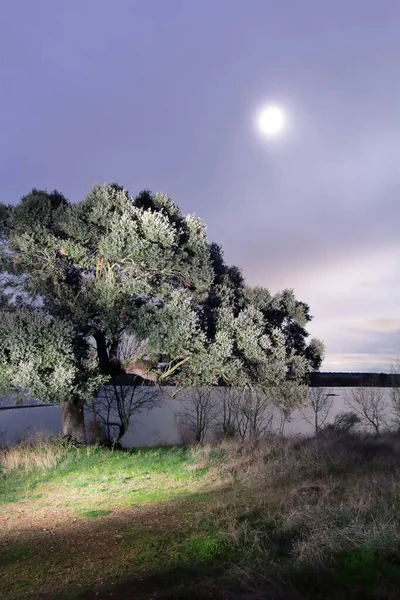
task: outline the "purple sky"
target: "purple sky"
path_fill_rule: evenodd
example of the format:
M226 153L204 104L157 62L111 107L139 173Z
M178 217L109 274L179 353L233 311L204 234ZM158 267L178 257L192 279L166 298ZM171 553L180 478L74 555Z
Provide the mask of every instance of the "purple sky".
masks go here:
M12 204L33 187L57 188L73 201L81 199L94 182L119 181L134 194L143 188L168 193L184 212L194 212L208 223L209 237L223 244L227 261L241 266L249 283L267 286L273 291L293 286L299 298L309 303L314 319L310 331L324 340L328 351L323 370L387 370L400 351L400 271L399 266L400 168L400 0L95 0L1 0L0 9L0 200ZM255 113L267 102L280 103L289 113L291 125L287 135L276 141L263 139L254 126Z

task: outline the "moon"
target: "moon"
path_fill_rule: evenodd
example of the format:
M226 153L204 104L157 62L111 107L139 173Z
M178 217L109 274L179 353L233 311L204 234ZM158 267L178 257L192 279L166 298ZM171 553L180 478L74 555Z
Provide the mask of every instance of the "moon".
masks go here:
M266 137L276 137L282 134L285 128L287 119L284 110L280 107L276 105L269 105L261 110L258 116L258 128Z

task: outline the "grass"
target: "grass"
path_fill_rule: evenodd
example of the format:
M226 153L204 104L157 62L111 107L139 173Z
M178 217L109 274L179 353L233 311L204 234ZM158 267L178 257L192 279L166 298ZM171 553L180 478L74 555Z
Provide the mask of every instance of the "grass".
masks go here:
M59 508L72 506L78 510L102 509L107 510L112 506L133 506L142 502L162 500L184 494L200 477L195 469L191 472L183 467L190 461L187 450L182 448L167 449L161 448L138 450L130 452L112 452L108 450L94 447L79 449L66 447L57 440L43 440L39 439L4 450L0 455L0 472L2 476L0 486L0 504L14 503L18 501L25 501L45 495L54 506Z
M105 516L111 513L111 511L103 509L98 510L92 509L94 510L84 510L81 512L82 516L89 518L94 518L98 517Z
M29 547L15 544L9 548L8 547L4 547L0 549L0 566L3 567L11 564L18 563L25 560L32 555L32 551Z
M400 516L399 439L393 433L380 439L348 433L341 434L327 430L317 438L295 439L270 438L255 446L224 442L214 446L141 449L128 452L106 450L94 447L77 449L65 446L58 440L35 440L0 452L0 584L4 600L31 598L128 598L150 598L155 591L158 598L231 598L292 600L318 598L330 600L369 598L376 600L397 598L400 578Z

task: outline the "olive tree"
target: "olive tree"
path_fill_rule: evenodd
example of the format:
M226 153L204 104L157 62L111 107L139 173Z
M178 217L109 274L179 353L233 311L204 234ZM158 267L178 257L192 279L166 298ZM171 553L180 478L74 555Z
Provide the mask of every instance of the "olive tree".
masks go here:
M161 309L166 320L170 317L184 329L186 325L180 302L187 308L192 302L205 300L212 280L212 271L204 223L192 216L183 216L167 196L145 192L133 199L122 187L113 184L95 186L82 202L70 203L60 194L34 190L13 207L2 208L2 288L11 297L21 293L28 305L41 304L51 318L71 322L81 338L94 341L98 373L110 378L118 376L124 369L118 357L118 349L123 333L130 332L147 337L146 325L153 310ZM80 394L66 394L63 400L68 405L62 414L69 416L62 426L72 437L83 438L82 408L89 382L83 380ZM170 374L177 368L172 351L171 355ZM176 334L174 351L181 340ZM27 386L29 391L37 393L35 386Z
M40 308L53 323L67 323L73 328L75 339L84 344L94 343L91 369L73 380L73 394L64 387L52 399L63 403L63 430L70 438L84 438L83 405L88 397L96 394L105 380L113 385L127 376L158 385L175 381L177 386L226 385L244 388L254 386L268 394L272 388L280 390L276 402L287 411L301 400L301 385L309 368L317 368L322 358L322 345L312 340L308 344L306 326L310 319L308 306L297 300L290 289L272 297L264 288L247 288L239 268L225 265L220 247L208 242L204 222L191 215L184 216L167 196L146 191L134 197L117 184L95 186L81 202L70 203L59 193L33 190L15 206L0 206L1 289L7 301L1 310L11 310L13 305ZM40 398L38 379L45 388L51 372L34 365L20 387ZM123 337L132 335L141 342L139 354L121 358L120 349ZM79 352L74 345L72 362L81 365ZM38 357L43 348L38 339Z

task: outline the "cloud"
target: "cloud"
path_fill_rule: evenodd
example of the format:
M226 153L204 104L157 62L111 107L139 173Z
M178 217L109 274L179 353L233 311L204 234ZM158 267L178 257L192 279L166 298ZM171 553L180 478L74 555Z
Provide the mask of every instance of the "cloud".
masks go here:
M367 331L371 331L389 333L400 331L400 318L376 318L368 320L360 320L359 327Z
M392 355L386 355L378 356L372 353L346 354L332 353L329 358L325 360L323 370L330 372L340 371L347 372L388 372L394 360Z
M326 346L326 357L322 370L375 371L387 371L400 352L400 277L398 268L399 254L397 247L391 243L385 247L371 248L367 251L361 250L345 259L340 256L323 261L323 257L311 267L306 264L299 264L291 271L277 273L276 283L294 288L298 298L310 304L313 320L309 327L310 334L322 338ZM260 283L268 287L269 277L257 275L250 278L253 284Z

